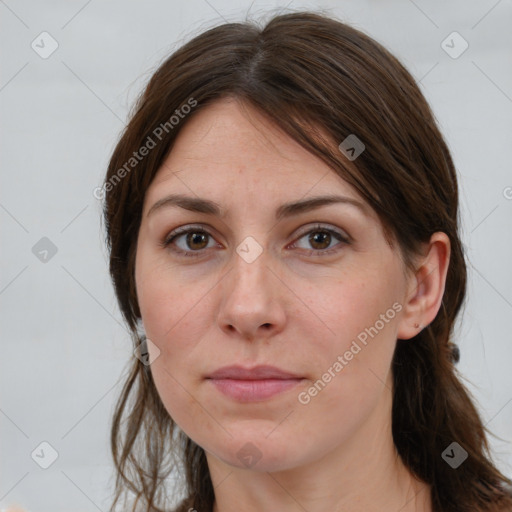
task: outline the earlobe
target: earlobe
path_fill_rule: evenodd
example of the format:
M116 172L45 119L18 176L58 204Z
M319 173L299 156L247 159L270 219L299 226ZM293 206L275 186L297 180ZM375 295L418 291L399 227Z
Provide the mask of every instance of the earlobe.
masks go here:
M444 232L437 232L432 235L424 256L416 270L410 278L410 286L404 301L403 313L400 320L397 336L400 339L409 339L415 336L426 326L434 320L441 306L445 287L450 255L450 240Z

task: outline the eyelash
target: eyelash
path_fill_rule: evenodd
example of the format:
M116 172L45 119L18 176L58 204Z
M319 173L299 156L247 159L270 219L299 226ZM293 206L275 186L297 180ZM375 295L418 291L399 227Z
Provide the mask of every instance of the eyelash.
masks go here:
M199 257L204 255L205 249L194 251L184 251L180 249L172 248L169 246L179 237L191 233L202 233L214 238L211 234L201 226L188 226L190 227L179 228L170 233L160 244L164 248L171 250L171 251L186 257ZM340 243L348 245L350 242L350 238L342 233L319 224L317 224L312 228L300 234L296 241L300 240L305 236L317 232L326 232L332 235L340 241ZM334 249L316 250L312 249L307 255L322 256L337 252L341 249Z

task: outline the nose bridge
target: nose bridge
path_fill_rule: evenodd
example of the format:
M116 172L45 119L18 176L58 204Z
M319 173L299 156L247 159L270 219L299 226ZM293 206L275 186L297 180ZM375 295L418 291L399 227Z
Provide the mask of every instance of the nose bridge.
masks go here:
M266 249L252 237L246 237L236 248L232 258L231 265L233 266L230 286L232 294L236 294L238 299L242 299L248 295L256 296L260 296L270 292L272 290L266 288L268 284L269 263L269 254Z
M236 249L232 256L230 264L232 266L222 288L222 298L220 302L219 323L221 328L234 329L245 336L252 337L256 335L260 326L280 328L284 320L284 312L278 300L277 293L278 288L277 283L271 282L276 279L270 267L269 255L260 244L256 245L255 240L249 240L245 239Z

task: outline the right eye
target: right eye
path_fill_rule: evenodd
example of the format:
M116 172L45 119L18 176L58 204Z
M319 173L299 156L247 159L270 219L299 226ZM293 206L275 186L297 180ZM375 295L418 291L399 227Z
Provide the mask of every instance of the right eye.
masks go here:
M201 256L208 247L208 238L213 236L201 227L193 227L187 227L179 228L170 233L161 244L164 247L180 255L188 257L194 257Z

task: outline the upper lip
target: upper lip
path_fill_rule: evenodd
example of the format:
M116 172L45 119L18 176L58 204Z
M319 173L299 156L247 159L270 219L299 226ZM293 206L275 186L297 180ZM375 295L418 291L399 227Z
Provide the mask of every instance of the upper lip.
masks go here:
M210 379L225 379L248 380L281 379L297 379L302 377L297 375L269 365L262 365L251 368L246 368L236 365L221 367L206 377Z

